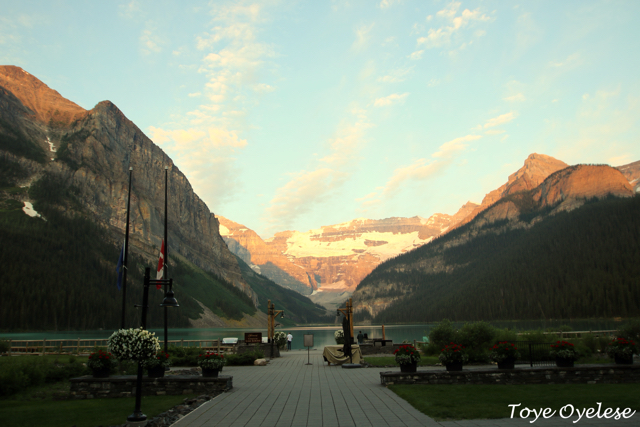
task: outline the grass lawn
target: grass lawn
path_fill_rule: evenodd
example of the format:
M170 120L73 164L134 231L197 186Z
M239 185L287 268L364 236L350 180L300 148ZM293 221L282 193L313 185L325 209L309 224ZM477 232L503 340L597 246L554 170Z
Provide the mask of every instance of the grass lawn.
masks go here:
M585 408L597 408L597 402L602 402L602 409L613 408L640 410L640 401L637 396L638 384L563 384L561 385L390 385L389 388L421 412L437 420L483 419L492 418L510 418L512 409L509 404L521 404L514 414L514 418L519 417L519 411L526 407L531 409L550 408L559 412L561 407L570 404L581 411Z
M383 357L373 357L365 356L364 358L365 362L373 366L382 366L380 367L389 366L398 366L395 361L395 356ZM440 362L437 356L426 356L422 355L418 366L427 366L440 365Z
M132 413L135 407L135 398L115 398L59 401L51 400L31 400L27 401L8 399L0 400L0 417L3 427L23 427L27 426L50 427L95 427L101 425L107 425L122 424L126 422L126 417ZM187 396L177 395L179 396L143 396L141 406L142 411L149 419L181 403Z

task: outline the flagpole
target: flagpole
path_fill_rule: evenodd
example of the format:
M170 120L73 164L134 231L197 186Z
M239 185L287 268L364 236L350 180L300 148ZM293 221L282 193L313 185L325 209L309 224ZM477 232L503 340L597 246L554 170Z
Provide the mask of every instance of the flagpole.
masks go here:
M168 259L167 255L168 251L168 224L167 220L168 216L168 166L165 166L165 210L164 235L163 272L164 279L168 279ZM164 351L168 353L168 308L166 305L164 308ZM167 285L165 282L164 291L164 295L166 299L167 296Z
M121 329L125 329L125 315L126 293L127 266L128 254L129 227L130 213L131 185L132 187L132 173L133 169L131 166L129 169L130 174L129 179L129 185L127 207L126 221L125 232L125 244L124 255L123 270L122 293L122 304L121 325Z

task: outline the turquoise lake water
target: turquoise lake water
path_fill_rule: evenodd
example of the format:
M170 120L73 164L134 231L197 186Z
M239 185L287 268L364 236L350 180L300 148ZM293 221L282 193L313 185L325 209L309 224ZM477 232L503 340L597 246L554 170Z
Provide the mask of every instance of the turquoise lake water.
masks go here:
M496 327L520 330L543 329L568 325L575 331L604 330L612 330L620 327L622 323L609 319L589 319L589 320L535 321L513 321L489 322ZM233 338L244 339L244 332L261 332L265 337L267 332L266 327L262 329L251 328L173 329L169 329L168 340L212 340L229 337ZM29 340L39 340L44 338L55 340L70 339L107 339L113 331L99 330L101 331L68 331L21 333L0 333L0 339ZM334 332L341 328L337 326L276 328L277 331L290 332L293 336L292 349L303 349L303 334L314 334L314 349L335 344ZM385 325L385 339L391 339L395 342L421 340L438 323L427 323L411 325ZM367 334L370 338L382 338L382 325L366 326L356 326L354 328L354 336L360 331ZM162 342L164 338L163 329L151 329ZM463 322L453 324L459 327Z

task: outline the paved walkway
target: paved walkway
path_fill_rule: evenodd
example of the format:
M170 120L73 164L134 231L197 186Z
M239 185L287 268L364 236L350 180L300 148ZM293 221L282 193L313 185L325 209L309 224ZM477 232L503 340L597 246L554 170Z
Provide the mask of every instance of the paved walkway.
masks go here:
M307 351L282 352L283 357L272 360L267 367L247 367L225 366L223 374L233 376L233 389L206 403L172 426L177 427L245 426L249 427L292 426L330 427L359 426L381 427L386 426L399 427L403 426L490 427L541 426L545 427L568 426L583 426L624 427L640 425L640 413L627 420L583 419L576 423L571 419L552 418L538 420L532 424L531 419L502 419L437 422L418 411L381 384L379 374L391 368L344 369L339 366L328 366L323 361L321 351L315 350L310 353L311 365L307 365Z

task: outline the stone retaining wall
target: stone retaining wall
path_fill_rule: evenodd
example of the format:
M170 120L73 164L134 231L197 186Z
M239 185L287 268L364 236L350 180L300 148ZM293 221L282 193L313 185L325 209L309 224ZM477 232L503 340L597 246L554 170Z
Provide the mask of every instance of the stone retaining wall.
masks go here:
M490 369L464 369L458 372L449 372L445 370L424 370L418 369L417 373L384 372L379 373L382 385L403 384L497 384L508 385L531 384L563 384L640 383L640 365L578 365L577 367L569 368L546 367L542 368L517 368L512 370Z
M208 378L190 375L172 375L161 378L155 378L143 377L142 395L183 395L190 394L216 396L225 391L232 389L232 376L225 376L221 375L217 378ZM94 378L90 375L71 379L70 399L111 398L135 396L137 376L132 375L114 376L106 378Z

